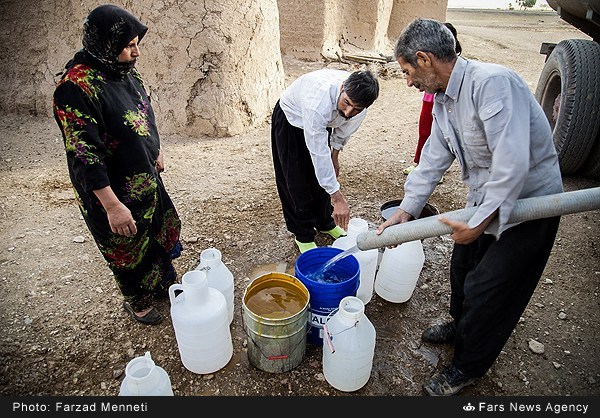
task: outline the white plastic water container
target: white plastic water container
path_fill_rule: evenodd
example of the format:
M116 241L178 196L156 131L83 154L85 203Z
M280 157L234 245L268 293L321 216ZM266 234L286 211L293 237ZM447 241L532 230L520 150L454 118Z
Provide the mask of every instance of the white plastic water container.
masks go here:
M226 299L228 308L229 325L232 323L234 314L234 280L233 275L231 272L223 262L221 252L215 248L207 248L200 253L200 262L196 269L204 271L208 279L209 286L222 292Z
M125 369L125 377L121 383L119 396L174 396L172 389L170 378L164 369L156 365L151 357L150 352L146 352L144 356L137 357L131 360L127 365Z
M364 304L368 304L372 298L374 287L374 283L379 254L378 249L362 250L358 250L352 254L358 259L360 268L359 288L357 289L356 296L362 300ZM347 235L339 238L333 242L332 247L347 250L357 245L357 237L360 233L368 231L368 224L366 220L359 218L351 218L348 225Z
M352 296L347 296L340 301L339 309L324 325L322 365L324 377L329 384L340 391L348 392L355 391L363 387L369 380L372 368L376 339L376 330L364 313L364 304L360 298Z
M393 248L388 247L384 250L378 270L376 275L374 288L376 293L385 300L395 303L402 303L408 301L412 295L424 264L424 253L421 240L417 240L403 243Z
M195 373L204 374L216 372L225 366L230 360L233 354L233 347L227 310L227 303L224 295L218 290L208 286L208 280L204 271L196 270L191 270L182 275L182 284L174 284L169 287L169 295L171 306L171 317L177 341L182 363L189 370ZM179 295L174 293L179 290Z

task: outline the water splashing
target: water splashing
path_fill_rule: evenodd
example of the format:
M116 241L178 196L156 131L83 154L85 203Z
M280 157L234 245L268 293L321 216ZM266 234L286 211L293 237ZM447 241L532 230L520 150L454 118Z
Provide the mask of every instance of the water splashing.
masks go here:
M324 274L338 261L346 257L347 256L358 252L359 249L356 245L348 249L347 249L331 258L325 264L309 276L314 281L320 282L324 281L331 282L338 282L337 278L331 275Z

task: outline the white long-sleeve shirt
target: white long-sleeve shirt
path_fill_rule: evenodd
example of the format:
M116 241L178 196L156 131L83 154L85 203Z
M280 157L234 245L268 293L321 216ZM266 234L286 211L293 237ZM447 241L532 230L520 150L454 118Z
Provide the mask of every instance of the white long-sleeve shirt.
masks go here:
M331 156L331 148L341 150L348 141L350 137L359 127L368 112L366 108L351 119L346 119L338 113L337 106L343 81L351 74L347 71L332 69L321 69L302 75L297 79L285 90L280 98L280 106L290 124L303 130L307 147L310 153L318 183L331 195L340 189L340 185L336 177ZM330 140L327 128L333 128Z
M446 90L436 94L433 109L434 121L431 134L424 147L418 166L408 177L404 187L405 193L400 208L413 215L419 213L443 174L456 158L462 170L462 181L468 186L467 207L476 206L477 210L468 222L469 228L474 228L499 208L499 215L485 230L499 238L502 232L514 225L506 224L517 199L559 193L563 191L562 179L550 126L541 108L524 80L513 71L503 66L469 60L459 57L453 69Z

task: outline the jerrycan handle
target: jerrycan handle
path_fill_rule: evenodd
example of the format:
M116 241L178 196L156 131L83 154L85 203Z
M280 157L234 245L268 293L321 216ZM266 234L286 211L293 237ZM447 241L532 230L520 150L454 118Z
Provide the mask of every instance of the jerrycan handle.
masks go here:
M169 287L169 297L171 305L173 305L177 302L175 292L176 290L180 290L183 291L183 287L182 284L177 283L173 284ZM180 301L184 298L180 298L180 300L178 301Z

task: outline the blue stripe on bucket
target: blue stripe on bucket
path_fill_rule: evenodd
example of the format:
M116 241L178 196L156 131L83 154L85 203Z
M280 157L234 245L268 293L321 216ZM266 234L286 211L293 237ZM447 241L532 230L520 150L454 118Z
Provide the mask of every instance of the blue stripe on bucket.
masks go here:
M360 284L360 266L358 260L354 255L350 254L335 262L327 271L338 278L348 278L337 283L313 281L310 276L336 255L343 253L342 249L330 247L317 247L301 254L297 259L295 265L295 275L306 287L310 294L310 302L308 312L309 331L307 337L308 342L317 346L323 346L323 325L331 313L339 308L340 300L347 296L356 296L356 292Z

